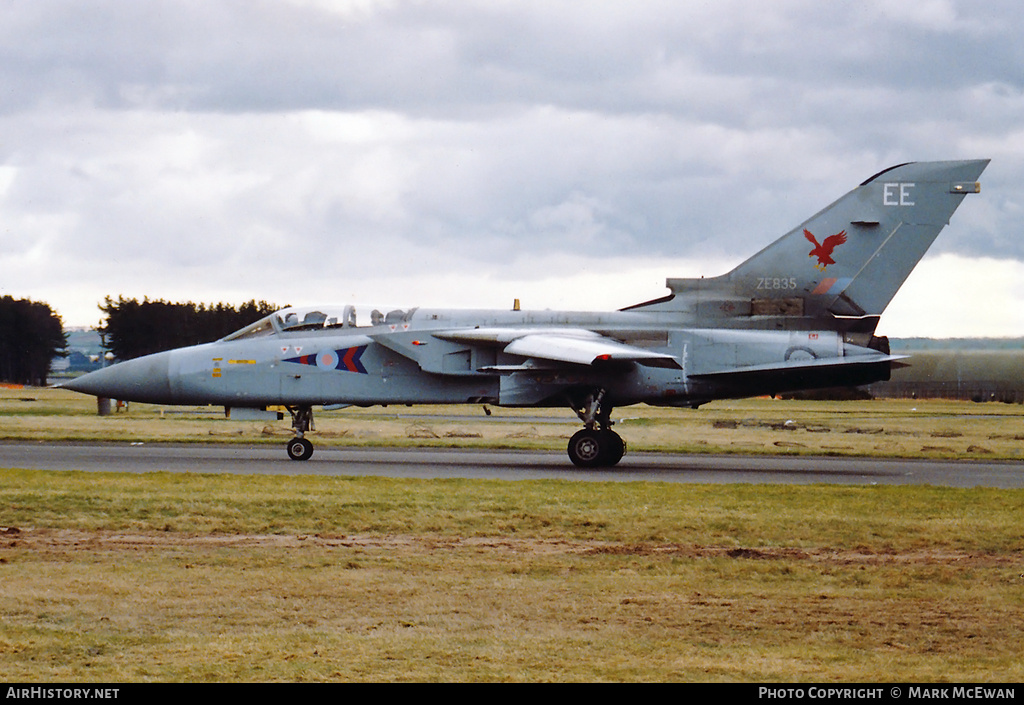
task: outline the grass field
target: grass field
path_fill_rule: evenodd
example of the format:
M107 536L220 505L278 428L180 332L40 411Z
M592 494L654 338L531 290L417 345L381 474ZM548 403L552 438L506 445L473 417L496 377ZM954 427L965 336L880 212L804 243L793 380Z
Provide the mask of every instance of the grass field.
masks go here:
M1024 676L1020 640L1024 619L1024 491L922 487L715 485L547 481L396 480L381 478L48 472L0 468L0 677L7 681L671 681L1020 682ZM693 448L730 452L926 453L1020 459L1020 406L865 402L838 404L752 400L691 411L623 409L619 428L634 449ZM226 421L207 408L178 413L142 406L100 420L91 400L51 390L1 390L0 435L6 439L283 441L289 424ZM438 417L434 409L334 411L317 417L317 444L397 443L561 447L576 425L561 410L533 411L511 420L506 410L446 409L465 418Z

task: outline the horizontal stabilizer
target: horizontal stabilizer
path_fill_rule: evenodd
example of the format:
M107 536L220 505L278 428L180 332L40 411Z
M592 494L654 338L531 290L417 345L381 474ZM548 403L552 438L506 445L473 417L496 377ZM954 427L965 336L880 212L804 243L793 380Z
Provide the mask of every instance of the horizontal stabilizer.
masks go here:
M909 356L902 355L865 354L844 357L793 361L741 367L690 375L690 379L715 381L732 380L739 380L745 377L762 375L766 373L795 373L803 371L815 372L854 366L872 365L882 363L890 363L905 359Z

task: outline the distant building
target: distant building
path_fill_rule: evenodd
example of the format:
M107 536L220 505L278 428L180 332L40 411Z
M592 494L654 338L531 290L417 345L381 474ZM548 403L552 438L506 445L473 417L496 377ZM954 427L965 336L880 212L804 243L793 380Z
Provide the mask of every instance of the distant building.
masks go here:
M72 350L65 360L66 366L66 370L70 372L87 372L99 369L102 365L102 359L95 355L90 356L78 350ZM55 365L52 369L57 372L59 370Z
M103 366L102 356L106 352L103 347L100 335L94 328L71 327L66 329L68 356L61 358L54 358L51 364L51 375L55 374L61 377L80 374L98 369Z

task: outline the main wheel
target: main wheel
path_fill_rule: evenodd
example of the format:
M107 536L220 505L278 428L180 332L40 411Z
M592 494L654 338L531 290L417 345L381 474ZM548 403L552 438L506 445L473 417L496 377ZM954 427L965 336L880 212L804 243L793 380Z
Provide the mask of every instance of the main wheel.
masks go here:
M290 440L286 446L287 452L291 460L300 461L308 460L313 455L313 447L312 443L304 438L297 437Z
M603 446L600 432L588 429L584 429L575 433L570 439L567 450L570 459L577 467L595 467L603 464Z
M602 443L604 460L603 464L607 466L614 466L619 462L625 453L626 449L625 441L615 432L610 430L602 433L603 441Z
M608 467L616 465L621 459L625 452L625 443L619 435L611 430L603 431L583 429L572 436L569 442L567 451L570 458L577 467Z

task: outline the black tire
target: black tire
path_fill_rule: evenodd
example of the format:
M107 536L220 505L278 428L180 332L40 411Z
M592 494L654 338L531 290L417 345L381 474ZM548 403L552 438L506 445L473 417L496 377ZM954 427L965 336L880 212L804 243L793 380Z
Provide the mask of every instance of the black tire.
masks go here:
M604 439L602 444L604 460L603 465L611 467L617 464L626 452L626 445L624 441L618 434L613 431L607 431L603 433Z
M311 442L303 438L293 438L286 446L287 452L291 460L298 461L304 461L309 459L313 453L313 446Z
M602 465L604 461L604 441L601 432L584 429L575 433L570 439L567 450L570 460L578 467L596 467Z

